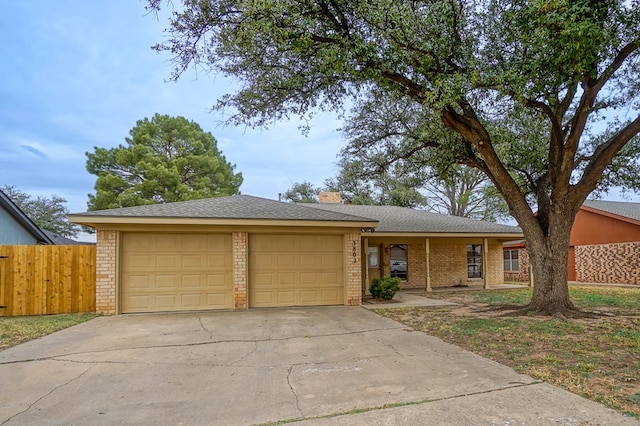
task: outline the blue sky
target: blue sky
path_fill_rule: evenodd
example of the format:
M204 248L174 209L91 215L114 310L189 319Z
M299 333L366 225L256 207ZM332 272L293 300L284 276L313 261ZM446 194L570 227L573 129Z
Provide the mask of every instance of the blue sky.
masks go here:
M242 193L275 199L296 181L309 180L318 185L336 173L336 156L345 141L336 130L341 124L335 115L320 115L311 122L312 128L308 138L301 134L297 122L275 123L266 130L255 130L221 125L224 115L209 112L217 97L234 85L233 81L190 71L176 83L168 81L171 73L170 56L152 50L150 46L163 40L163 30L168 23L146 13L144 1L132 0L97 1L93 0L30 0L3 2L0 22L0 185L14 185L20 190L36 195L59 195L67 199L70 212L86 211L87 193L92 193L95 177L86 171L86 153L96 147L112 147L122 143L137 120L159 113L185 117L200 124L203 129L213 134L225 156L244 176Z
M341 124L334 114L319 115L311 123L311 132L307 138L298 131L298 122L276 122L265 131L221 125L225 117L209 111L218 97L234 86L233 81L192 71L187 73L176 83L168 81L171 73L170 57L151 50L150 46L162 40L167 21L146 13L142 0L27 0L3 2L0 22L0 185L14 185L19 189L34 195L59 195L67 199L70 212L86 211L87 193L92 193L96 177L85 171L86 153L96 146L109 148L122 143L137 120L157 113L183 116L200 124L203 129L213 134L225 156L244 176L242 193L275 199L296 181L308 180L318 185L336 173L336 155L345 142L336 130ZM640 202L640 196L631 193L629 199ZM606 199L621 199L614 191Z

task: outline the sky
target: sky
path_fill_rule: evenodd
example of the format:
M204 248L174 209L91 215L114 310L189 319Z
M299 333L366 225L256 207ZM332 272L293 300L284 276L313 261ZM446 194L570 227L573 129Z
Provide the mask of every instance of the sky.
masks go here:
M152 51L151 46L165 39L166 15L159 17L147 13L144 0L29 0L3 2L0 16L0 185L11 185L32 195L58 195L66 198L69 212L82 212L87 210L87 194L92 193L96 177L86 171L86 153L97 147L108 148L123 144L136 121L157 113L184 117L197 123L217 139L219 149L243 176L242 193L273 199L296 183L306 180L320 186L325 179L335 176L337 155L346 142L337 130L342 123L335 114L320 114L310 122L311 130L308 136L301 134L298 121L279 122L261 130L223 125L226 116L210 110L217 98L238 84L232 80L190 70L177 82L170 81L171 73L170 55ZM615 191L604 198L614 200L622 198ZM632 193L628 199L640 202L640 196Z
M279 122L259 130L224 125L225 115L210 110L216 99L236 84L233 80L189 71L177 83L170 81L172 67L169 54L153 51L150 46L165 39L166 18L147 13L143 0L30 0L3 2L0 21L0 186L9 185L33 195L58 195L66 198L69 212L87 211L87 194L94 193L95 176L86 171L86 153L97 147L110 148L124 143L136 121L157 113L184 117L197 123L216 138L220 150L244 177L241 193L275 199L295 183L306 180L318 185L336 174L337 154L345 142L337 130L342 125L335 114L322 114L311 120L311 132L305 137L299 130L300 121Z

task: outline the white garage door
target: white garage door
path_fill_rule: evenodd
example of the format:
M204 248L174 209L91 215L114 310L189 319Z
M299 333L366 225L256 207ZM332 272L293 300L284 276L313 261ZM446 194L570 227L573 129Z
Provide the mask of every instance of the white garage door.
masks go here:
M308 305L335 305L344 303L343 237L339 235L257 235L251 234L249 240L249 307L303 306Z
M124 233L122 237L121 252L121 276L120 309L122 313L194 310L234 308L232 261L232 237L227 234L178 234L156 233Z

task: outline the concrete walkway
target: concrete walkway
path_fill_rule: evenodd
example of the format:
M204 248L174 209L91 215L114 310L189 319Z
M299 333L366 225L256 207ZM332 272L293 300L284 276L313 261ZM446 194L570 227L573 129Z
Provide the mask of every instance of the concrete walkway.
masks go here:
M108 425L115 424L204 425L247 425L286 421L317 425L636 425L640 423L597 404L518 373L509 368L409 328L360 307L324 307L182 314L128 315L100 318L0 352L0 425Z

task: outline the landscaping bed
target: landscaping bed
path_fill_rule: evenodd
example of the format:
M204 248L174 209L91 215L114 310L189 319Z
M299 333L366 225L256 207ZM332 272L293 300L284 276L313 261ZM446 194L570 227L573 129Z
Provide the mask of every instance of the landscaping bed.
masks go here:
M471 292L455 292L429 293L428 297L448 300L459 306L441 308L396 308L376 309L375 312L398 321L412 328L440 338L448 342L511 367L518 371L598 402L640 419L640 288L608 287L570 287L571 298L579 309L597 314L592 318L560 319L530 315L509 316L501 307L505 305L526 304L532 294L530 289Z

